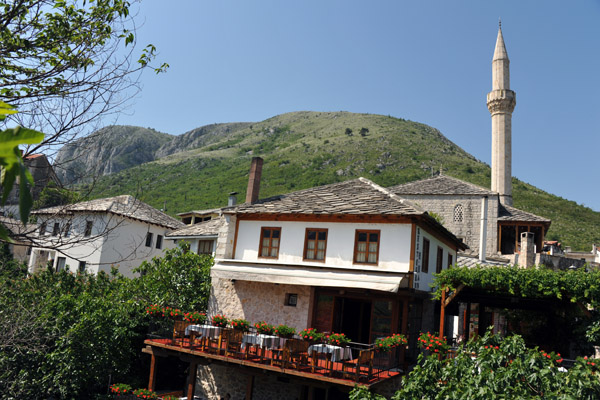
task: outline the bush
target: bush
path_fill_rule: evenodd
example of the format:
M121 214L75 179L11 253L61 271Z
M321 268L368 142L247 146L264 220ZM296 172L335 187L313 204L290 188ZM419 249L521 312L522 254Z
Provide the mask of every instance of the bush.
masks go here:
M274 333L279 336L285 338L291 338L296 332L295 328L287 326L287 325L282 324L280 325L279 325L275 328Z
M266 321L260 321L262 322L258 322L254 325L257 330L258 334L273 335L274 333L274 326L265 322Z

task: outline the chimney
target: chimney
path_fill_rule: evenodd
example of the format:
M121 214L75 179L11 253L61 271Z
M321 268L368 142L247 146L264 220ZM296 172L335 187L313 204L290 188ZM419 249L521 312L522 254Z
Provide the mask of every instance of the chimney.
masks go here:
M534 266L535 262L535 249L534 234L530 232L523 232L521 234L521 238L520 261L521 267L525 268L529 268Z
M257 201L259 196L260 183L263 163L263 159L259 157L253 157L250 170L249 177L246 199L246 203L253 203Z
M489 197L485 196L482 198L481 209L480 236L479 251L479 259L482 263L486 261L487 227L488 201L488 198Z
M231 192L229 195L228 200L228 206L230 207L236 205L237 201L237 197L235 196L239 193L235 192Z

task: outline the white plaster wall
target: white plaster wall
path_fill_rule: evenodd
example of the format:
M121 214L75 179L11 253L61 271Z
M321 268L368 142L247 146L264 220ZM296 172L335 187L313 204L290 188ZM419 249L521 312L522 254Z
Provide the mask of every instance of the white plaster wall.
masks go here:
M119 270L123 275L133 277L132 269L140 265L142 261L149 260L153 257L162 255L164 250L175 246L173 242L164 239L165 235L169 229L114 215L100 214L79 214L73 217L54 217L40 216L39 223L46 222L47 226L47 234L39 238L42 246L36 249L47 247L57 247L54 266L56 267L58 257L65 257L70 271L76 271L80 260L86 262L86 271L96 274L100 271L110 272L112 265L118 266ZM83 237L87 220L93 222L91 236ZM145 247L146 235L148 231L153 232L153 240L152 247ZM52 236L52 230L55 222L59 222L61 230L61 236ZM156 249L156 235L163 235L162 249ZM65 237L63 231L65 226L68 222L72 223L69 237ZM30 270L32 269L33 257L30 258Z
M240 221L237 239L236 253L232 256L236 259L254 262L258 261L267 263L271 262L289 264L309 264L313 265L324 264L312 261L303 261L303 256L306 228L327 228L328 232L325 265L330 266L338 266L342 267L355 266L363 268L375 267L367 264L353 264L354 247L356 230L380 230L380 237L379 260L376 266L377 270L400 272L408 272L410 259L411 229L411 224L327 223L276 221ZM261 227L281 227L281 233L279 253L278 259L258 258Z
M452 254L453 263L455 263L457 258L456 252L448 246L420 227L416 227L416 238L414 276L413 285L414 289L428 292L434 290L429 286L433 281L433 276L436 272L437 260L437 252L438 246L443 249L442 264L442 269L448 269L448 254ZM427 238L430 242L429 251L429 264L427 273L422 272L423 258L423 238Z

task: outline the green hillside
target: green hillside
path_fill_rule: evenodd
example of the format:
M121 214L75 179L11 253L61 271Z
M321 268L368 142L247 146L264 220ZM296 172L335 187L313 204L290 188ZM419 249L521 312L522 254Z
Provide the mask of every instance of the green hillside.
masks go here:
M386 187L431 176L442 168L444 173L485 187L490 186L490 168L470 155L443 136L438 130L423 124L387 116L341 112L295 112L277 116L258 123L243 124L222 134L220 138L196 149L181 152L104 177L96 182L92 190L93 197L131 194L160 209L165 204L170 215L191 210L225 206L229 192L237 191L239 200L244 201L250 160L254 156L262 156L264 160L260 197L273 195L362 176ZM600 214L573 202L551 195L523 182L513 179L515 207L549 218L553 221L548 237L558 238L575 249L590 250L592 242L600 242Z

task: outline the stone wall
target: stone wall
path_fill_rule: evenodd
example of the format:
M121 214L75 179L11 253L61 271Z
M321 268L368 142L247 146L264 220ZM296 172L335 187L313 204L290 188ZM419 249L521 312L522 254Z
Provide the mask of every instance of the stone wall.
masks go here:
M239 400L245 399L249 381L253 377L252 394L252 400L279 400L283 399L290 400L301 399L303 391L307 390L301 383L287 377L271 373L257 373L245 367L230 365L211 364L206 366L198 366L195 396L203 400L218 400L222 399Z
M436 213L443 218L442 224L455 235L463 240L469 247L466 253L478 254L480 239L481 209L481 196L471 195L420 195L416 196L406 195L402 195L402 197L422 208L423 210ZM494 196L488 196L486 255L491 256L497 254L498 236L498 198ZM455 221L455 217L456 207L460 205L462 209L462 221Z
M230 318L245 318L252 324L263 320L274 325L286 324L299 330L307 328L310 298L310 286L288 285L245 281L215 278L213 276L212 281L211 295L209 303L209 315L213 315L218 313L223 314ZM297 294L297 306L291 306L285 305L287 294Z

